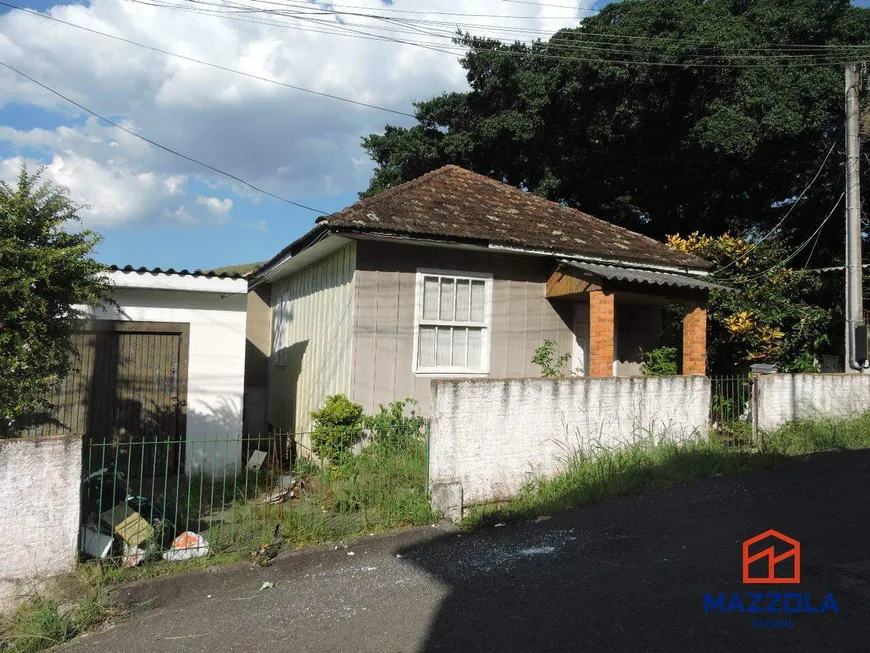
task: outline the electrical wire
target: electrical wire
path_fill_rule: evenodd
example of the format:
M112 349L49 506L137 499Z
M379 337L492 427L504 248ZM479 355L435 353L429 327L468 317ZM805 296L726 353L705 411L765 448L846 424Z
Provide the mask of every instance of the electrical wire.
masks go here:
M199 64L288 88L364 107L378 110L398 115L414 118L414 114L384 107L285 83L280 81L231 68L203 60L172 52L153 46L137 42L118 36L96 30L24 8L16 6L0 0L1 5L92 33L164 54L191 62Z
M870 46L806 46L816 48L802 54L781 48L803 47L787 44L754 50L774 53L760 56L743 54L741 50L731 53L713 55L689 52L655 52L647 50L618 50L591 42L572 40L573 45L561 45L557 43L551 46L541 43L535 48L524 52L513 49L476 50L477 52L498 56L531 58L580 62L687 68L749 68L776 59L789 62L796 67L806 68L841 65L861 54L849 49L862 48L870 56ZM454 56L465 56L469 52L466 45L453 43L456 33L449 36L445 34L442 38L451 40L451 44L436 45L431 42L411 41L358 30L352 28L384 29L370 25L336 23L304 17L297 11L293 12L265 9L234 3L218 5L200 0L185 0L186 2L213 8L209 10L199 10L174 4L141 0L127 0L139 4L217 16L231 20L244 20L227 13L227 8L235 8L248 13L260 13L313 23L325 28L327 33L353 38L373 38L431 50ZM330 14L355 16L378 20L387 20L383 15L323 10L313 12L321 16ZM658 60L613 58L613 54L625 57L636 55L659 58ZM566 56L565 52L585 53L589 56ZM262 3L283 5L272 0L254 0ZM562 54L547 54L547 47L558 52L561 46ZM294 29L293 25L279 24L275 26ZM678 58L687 58L692 60L674 60Z
M90 109L12 66L0 60L1 65L41 87L100 120L124 132L148 143L162 150L191 162L240 183L253 190L273 198L303 209L327 216L327 212L288 199L263 189L239 177L163 145L157 142L130 130Z
M540 7L572 9L579 12L599 13L603 10L578 7L573 7L565 5L557 5L534 2L527 0L501 0L504 2L519 4L530 5Z
M240 75L294 89L308 92L321 96L413 118L413 114L344 98L330 94L314 91L231 68L200 59L168 51L158 47L145 44L122 37L97 30L5 2L0 0L0 4L34 16L47 19L74 28L170 56ZM575 150L606 157L624 158L642 160L664 161L668 163L683 163L693 165L703 165L732 167L745 166L782 166L782 161L715 161L696 159L688 159L602 150L575 146ZM810 163L809 161L792 161L789 163L798 164Z
M739 257L735 259L728 264L712 272L711 277L729 268L745 258L780 227L790 215L808 191L819 177L836 145L835 141L831 146L824 158L815 175L809 183L803 190L786 213L777 223L774 227L753 244L750 248Z
M792 260L805 249L810 242L820 234L823 227L833 214L845 196L845 192L841 194L827 215L813 233L800 245L785 258L781 260L762 272L752 275L731 281L743 282L758 279L768 274L774 270L786 264Z

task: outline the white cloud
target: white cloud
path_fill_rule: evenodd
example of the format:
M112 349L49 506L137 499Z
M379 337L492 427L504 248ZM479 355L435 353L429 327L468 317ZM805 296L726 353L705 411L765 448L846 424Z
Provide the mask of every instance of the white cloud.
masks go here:
M385 123L412 124L411 119L300 92L160 54L13 10L0 17L0 58L69 97L161 143L291 199L314 195L352 192L364 187L373 168L359 145L360 137L381 129ZM412 113L411 101L465 87L464 72L455 57L410 45L321 33L337 29L329 17L314 17L326 25L255 13L239 21L115 0L95 0L89 5L57 5L49 14L83 26L282 82ZM194 223L228 220L233 204L228 194L255 196L252 191L91 118L82 123L78 109L6 69L0 72L3 102L31 104L69 116L68 125L49 130L0 128L0 140L13 147L42 150L51 177L70 186L73 196L90 204L89 225L111 226L137 220L176 220ZM485 0L399 0L388 6L378 0L354 0L350 5L370 8L373 13L444 21L445 36L451 34L457 21L488 26L471 31L495 33L507 26L549 32L577 21L549 19L573 13L569 10ZM368 31L385 23L347 16L343 28ZM469 13L479 17L392 13L396 10ZM406 41L435 42L432 36L412 32L394 35ZM210 188L214 197L200 197L190 186L194 179ZM528 17L523 20L497 18L501 14ZM15 162L11 158L0 163L3 171ZM255 23L284 23L289 29Z

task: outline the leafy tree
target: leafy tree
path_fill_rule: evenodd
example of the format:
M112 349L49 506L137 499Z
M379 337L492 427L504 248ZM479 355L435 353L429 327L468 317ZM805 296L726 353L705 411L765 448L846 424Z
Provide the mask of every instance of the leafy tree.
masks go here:
M752 240L735 238L728 234L713 238L694 233L687 237L670 236L667 243L674 248L700 256L716 264L715 276L737 292L712 291L708 308L708 363L714 374L732 373L756 362L776 363L781 371L815 371L814 357L826 343L831 311L814 304L822 282L818 274L801 268L790 268L783 264L790 250L779 241L757 237Z
M102 273L107 269L91 257L92 251L101 238L90 230L70 231L67 226L79 220L78 211L82 208L71 201L65 188L40 180L41 171L31 174L22 166L16 188L0 181L0 436L14 435L36 413L47 408L46 393L67 375L73 366L77 355L70 337L85 316L78 306L96 307L110 301L110 287Z
M842 184L843 65L805 66L786 58L763 55L771 44L838 46L870 42L870 11L843 0L626 0L608 5L597 15L583 19L577 28L562 30L547 41L507 44L462 33L457 40L469 48L462 61L471 90L445 94L416 103L417 124L408 128L391 126L362 140L365 148L377 165L365 196L374 194L446 163L460 165L661 239L669 233L740 233L773 225L814 175L832 144L834 149L819 178L782 227L781 241L799 241L828 211ZM818 262L841 253L842 226L830 220L814 253ZM637 59L709 64L711 55L721 67L633 65L619 62ZM839 50L840 61L850 58Z

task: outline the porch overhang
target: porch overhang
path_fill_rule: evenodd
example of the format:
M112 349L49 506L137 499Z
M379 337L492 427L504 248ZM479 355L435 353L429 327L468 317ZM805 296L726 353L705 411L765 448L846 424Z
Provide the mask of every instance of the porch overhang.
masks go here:
M556 270L547 282L546 297L552 299L576 299L580 295L598 290L641 292L652 294L686 298L704 298L713 290L730 290L726 287L706 280L693 274L641 269L634 267L560 260Z

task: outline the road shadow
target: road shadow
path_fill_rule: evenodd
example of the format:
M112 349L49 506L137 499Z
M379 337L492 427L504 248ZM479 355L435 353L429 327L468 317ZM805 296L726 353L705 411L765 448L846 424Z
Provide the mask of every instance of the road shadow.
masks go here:
M803 651L866 651L870 640L870 471L870 450L818 453L775 470L738 477L708 479L630 499L608 500L537 521L490 528L480 532L452 534L421 547L410 547L400 554L450 590L433 618L422 650L431 651L703 651L774 650ZM800 541L802 548L802 581L800 585L746 586L742 584L742 542L772 527ZM810 614L761 614L704 612L704 594L782 591L806 593L817 608L828 592L834 596L840 611ZM752 620L779 621L787 616L792 628L757 628Z

